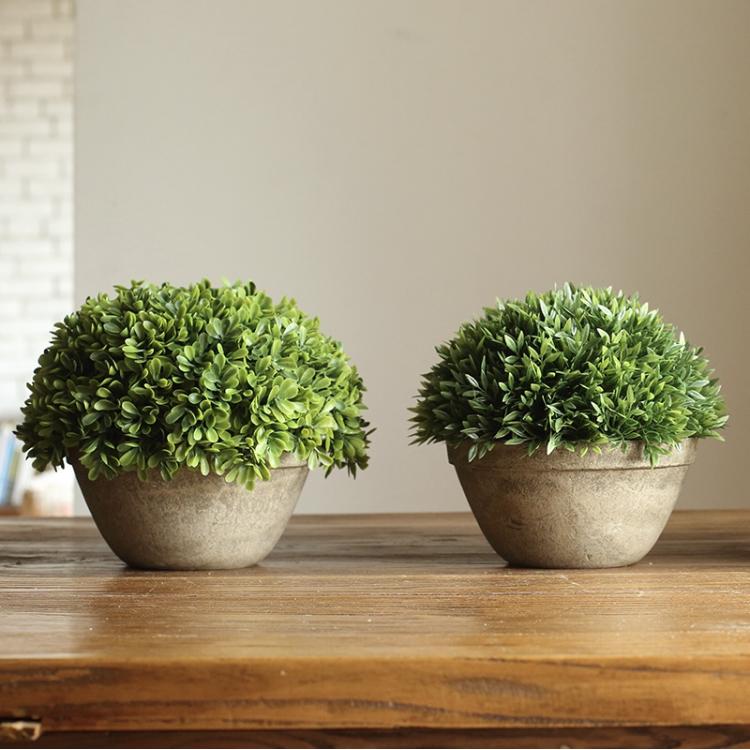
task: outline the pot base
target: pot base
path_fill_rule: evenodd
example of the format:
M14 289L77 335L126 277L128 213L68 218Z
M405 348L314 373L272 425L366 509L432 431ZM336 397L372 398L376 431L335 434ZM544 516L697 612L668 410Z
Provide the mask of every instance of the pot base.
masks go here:
M598 568L627 566L638 562L650 551L661 533L674 507L685 475L694 458L696 440L688 440L652 468L642 453L642 446L633 443L626 451L615 450L585 456L559 451L549 456L538 452L529 458L523 448L499 444L484 458L469 462L465 445L449 449L449 459L454 465L465 494L484 535L499 555L514 566L540 568Z
M257 481L252 491L212 474L204 477L198 472L183 468L169 481L164 481L156 471L150 472L147 481L139 480L135 472L128 472L110 480L89 481L85 469L75 460L73 466L84 497L98 529L114 553L130 567L150 569L186 570L243 568L256 564L271 551L282 534L297 502L308 473L307 466L288 457L288 462L272 472L269 481Z

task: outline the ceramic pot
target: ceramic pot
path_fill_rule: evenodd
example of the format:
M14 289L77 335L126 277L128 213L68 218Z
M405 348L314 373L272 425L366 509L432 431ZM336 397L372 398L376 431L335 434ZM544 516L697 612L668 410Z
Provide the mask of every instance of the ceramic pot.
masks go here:
M98 529L114 553L127 564L136 568L181 570L238 568L250 566L260 561L271 551L282 534L298 500L308 473L307 465L290 456L286 456L281 466L272 470L269 481L257 481L252 491L212 474L204 477L197 471L182 468L171 481L164 481L157 471L151 471L146 481L138 479L136 472L127 472L113 479L89 480L83 467L76 461L72 462L82 493Z
M685 440L670 456L665 456L652 468L639 443L631 443L625 451L604 449L600 455L590 452L584 457L561 449L547 455L541 450L529 457L524 447L498 444L484 458L468 462L468 445L448 448L449 460L454 466L467 499L484 535L499 555L513 565L542 568L600 568L630 565L642 559L652 548L667 522L677 499L683 479L695 455L696 439Z

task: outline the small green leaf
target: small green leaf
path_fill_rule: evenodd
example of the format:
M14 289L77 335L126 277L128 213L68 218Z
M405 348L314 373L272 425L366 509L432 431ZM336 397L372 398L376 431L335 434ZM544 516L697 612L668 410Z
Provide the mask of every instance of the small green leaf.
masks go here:
M121 404L121 410L126 414L132 416L138 416L138 410L132 402L128 401L122 401Z
M101 399L94 402L94 409L98 411L111 411L117 409L117 405L111 401L106 399Z
M185 413L186 409L182 404L178 404L171 408L167 414L165 420L168 425L173 424L182 418Z

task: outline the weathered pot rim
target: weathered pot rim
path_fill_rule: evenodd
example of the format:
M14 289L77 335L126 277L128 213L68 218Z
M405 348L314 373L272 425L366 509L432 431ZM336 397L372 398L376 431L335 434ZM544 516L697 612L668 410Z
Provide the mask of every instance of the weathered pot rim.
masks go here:
M653 467L644 453L644 444L640 441L629 441L624 451L617 446L601 446L601 453L597 454L591 449L583 456L560 447L548 455L542 446L530 457L525 446L511 446L497 440L494 448L481 459L475 458L473 462L468 462L468 451L473 443L467 442L447 446L448 458L451 465L480 470L525 471L578 471L660 469L691 465L694 461L698 438L688 438L683 441L668 455L660 456L658 462Z

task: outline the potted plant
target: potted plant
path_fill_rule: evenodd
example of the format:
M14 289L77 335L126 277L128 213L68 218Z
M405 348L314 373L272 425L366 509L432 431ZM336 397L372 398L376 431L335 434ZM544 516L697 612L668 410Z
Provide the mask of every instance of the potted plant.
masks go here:
M632 564L642 558L656 542L675 504L684 475L694 458L697 438L716 436L725 423L724 404L706 358L646 303L611 290L566 286L518 301L500 302L480 319L463 325L453 339L438 348L439 361L424 377L413 416L415 443L442 441L481 529L496 551L511 564L535 567L606 567Z
M368 424L363 418L363 382L338 343L320 332L318 320L308 317L286 298L276 304L252 283L214 287L206 280L186 287L140 283L116 287L115 294L92 297L55 327L51 344L40 357L17 432L37 469L71 463L95 522L113 551L125 562L135 567L181 569L244 567L258 562L272 549L285 527L311 468L347 468L353 474L367 465Z

